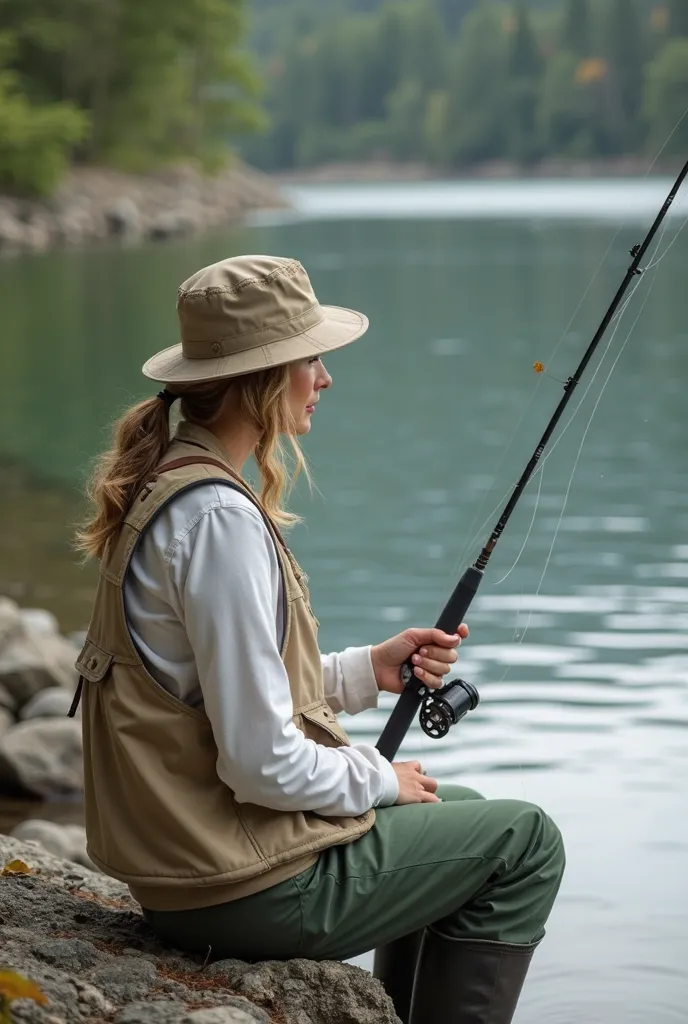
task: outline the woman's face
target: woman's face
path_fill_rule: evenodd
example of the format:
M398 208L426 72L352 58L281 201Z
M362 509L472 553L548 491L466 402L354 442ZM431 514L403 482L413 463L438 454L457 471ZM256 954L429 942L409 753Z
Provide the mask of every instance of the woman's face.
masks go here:
M320 358L316 356L296 361L290 365L290 387L288 399L297 435L302 435L308 433L311 427L311 417L315 410L315 406L319 399L319 392L323 389L331 386L332 380Z

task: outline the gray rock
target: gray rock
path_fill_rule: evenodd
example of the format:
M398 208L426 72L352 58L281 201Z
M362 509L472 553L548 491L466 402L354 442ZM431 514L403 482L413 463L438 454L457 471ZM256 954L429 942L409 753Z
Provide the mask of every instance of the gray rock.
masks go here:
M124 884L52 855L36 843L0 835L0 865L16 857L26 862L32 873L27 876L0 876L0 921L3 963L34 981L50 1000L46 1007L24 1000L12 1004L16 1024L98 1024L107 1020L119 1024L277 1024L400 1024L381 986L365 971L341 963L315 963L305 960L251 964L229 960L202 967L201 958L184 957L161 946L148 928Z
M58 857L73 861L86 867L97 870L86 852L86 834L83 826L75 825L65 825L47 820L37 818L24 820L11 831L11 836L22 841L31 841L38 842L44 849Z
M0 211L0 251L5 249L9 250L22 248L24 243L24 225L15 217L5 211Z
M15 719L13 714L8 710L0 705L0 738L6 734L15 724Z
M163 212L155 218L148 231L148 236L151 240L160 241L187 236L197 230L199 226L197 217L189 211L181 210Z
M74 665L79 652L70 642L58 635L34 634L25 630L5 643L0 653L0 682L21 708L36 693L50 686L61 686L70 690L75 689L79 677Z
M10 712L15 713L17 709L17 702L7 689L0 683L0 708Z
M180 1024L255 1024L257 1018L253 1013L242 1008L230 1006L220 1006L206 1009L202 1009L191 1012L183 1017Z
M135 1001L124 1008L115 1018L115 1024L180 1024L180 1006L178 1002L160 1001Z
M109 235L128 240L137 240L142 234L142 220L138 206L130 197L122 196L106 207L104 211L104 215Z
M15 725L0 740L0 792L15 792L19 789L44 798L77 794L83 792L82 736L80 723L73 719L35 719Z
M8 598L0 597L0 656L8 642L25 633L25 628L23 623L18 605L13 601Z
M37 608L19 608L19 614L22 625L27 633L35 635L59 635L59 625L56 617L50 612L46 610Z
M22 721L41 718L65 718L72 704L73 694L67 690L60 687L50 687L35 694L21 709L19 717ZM80 716L80 707L76 714Z
M329 961L316 962L304 959L296 959L288 961L268 961L251 965L238 961L219 961L205 969L207 975L221 979L234 991L261 1005L268 1006L279 1005L289 1024L314 1024L350 1021L360 1024L399 1024L392 1003L380 984L367 972L360 968Z

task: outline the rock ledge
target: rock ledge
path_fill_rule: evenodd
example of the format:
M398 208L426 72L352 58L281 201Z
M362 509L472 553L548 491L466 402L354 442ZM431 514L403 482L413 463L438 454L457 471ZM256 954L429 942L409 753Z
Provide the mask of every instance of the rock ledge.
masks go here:
M49 999L45 1006L25 999L11 1003L15 1024L400 1024L381 986L365 971L346 964L305 960L273 961L251 964L231 959L207 964L163 947L156 941L124 884L48 853L38 844L0 835L0 868L16 857L26 862L31 874L0 876L0 966L16 970L36 983Z

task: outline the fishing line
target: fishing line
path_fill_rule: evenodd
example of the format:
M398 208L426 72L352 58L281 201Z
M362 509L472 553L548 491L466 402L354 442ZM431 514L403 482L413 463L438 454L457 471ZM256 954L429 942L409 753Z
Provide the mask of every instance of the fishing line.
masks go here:
M611 377L633 333L649 299L656 280L656 273L652 278L639 310L619 350L614 359L597 397L584 431L574 462L553 537L540 578L534 596L539 596L553 552L568 501L573 481L587 436L596 412ZM523 643L531 621L533 608L531 608L528 617L527 624L518 643ZM669 250L670 244L654 264L655 268L663 260ZM624 306L627 307L639 285L640 279ZM513 665L509 665L499 682L503 681ZM655 252L661 244L666 227L657 244ZM599 371L604 355L595 372ZM619 323L614 332L618 331Z
M591 277L566 326L561 333L547 363L552 364L560 348L601 271L620 233L627 226L623 222L617 228ZM473 517L466 532L472 537L463 547L460 554L453 564L453 570L460 563L464 561L467 551L471 549L494 513L501 507L501 500L485 518L481 526L472 533L476 519L481 515L489 492L488 488ZM501 470L525 418L530 411L542 381L538 380L525 408L513 431L511 439L505 448L493 473L491 487ZM671 140L688 114L688 105L677 121L644 173L642 180L647 179ZM626 302L623 307L614 314L613 321L621 317L627 306ZM587 394L588 388L575 410L573 416ZM657 265L651 263L646 271ZM506 498L510 492L510 487L505 493ZM680 230L669 247L675 242Z
M529 414L538 391L544 381L538 378L528 401L517 423L493 473L491 482L480 503L467 530L471 540L465 542L452 566L452 575L456 570L457 566L465 561L468 551L472 549L495 513L501 508L515 485L514 480L489 514L484 519L480 527L474 530L475 521L482 512L490 489L497 478L514 444L525 418ZM599 275L624 225L619 225L591 277L567 324L561 333L549 357L549 363L553 362L561 346L568 335L571 328L587 297Z
M608 341L598 364L580 400L557 438L552 444L549 452L541 460L532 477L540 475L540 482L536 497L535 506L526 538L519 551L514 562L505 575L492 586L498 586L507 578L518 564L523 553L533 528L540 500L544 467L547 461L576 417L579 410L594 383L596 377L602 366L621 324L620 317ZM620 312L622 317L640 283L640 278L631 293L622 306Z

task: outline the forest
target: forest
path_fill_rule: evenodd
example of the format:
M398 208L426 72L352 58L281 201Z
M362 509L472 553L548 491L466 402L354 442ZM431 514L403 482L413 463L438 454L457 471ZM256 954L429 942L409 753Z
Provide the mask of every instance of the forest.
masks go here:
M100 164L142 173L169 162L189 160L212 172L236 153L265 170L304 168L335 161L419 162L447 173L492 160L508 160L526 168L551 155L573 160L652 154L662 145L688 106L688 0L463 0L100 0L0 0L0 189L20 194L49 195L70 163ZM688 152L688 117L671 136L666 155Z
M254 44L267 85L267 105L272 127L245 147L249 158L267 169L304 168L334 161L419 161L433 168L454 171L487 161L507 160L526 167L546 158L601 159L617 156L655 154L688 106L688 0L652 3L641 0L575 0L499 3L482 0L297 0L292 4L255 0ZM688 153L688 117L670 140L666 154Z

